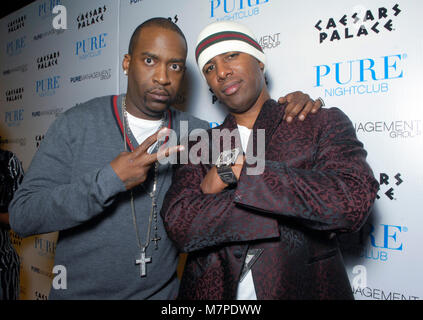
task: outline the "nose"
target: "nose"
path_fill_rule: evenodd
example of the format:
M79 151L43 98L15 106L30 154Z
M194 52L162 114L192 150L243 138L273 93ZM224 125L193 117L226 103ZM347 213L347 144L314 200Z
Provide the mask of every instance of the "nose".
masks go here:
M158 64L156 69L154 75L153 81L161 85L166 85L170 84L170 80L168 76L168 70L166 65L164 64Z
M232 69L229 64L222 61L221 63L220 61L216 63L216 73L219 80L224 80L233 73Z

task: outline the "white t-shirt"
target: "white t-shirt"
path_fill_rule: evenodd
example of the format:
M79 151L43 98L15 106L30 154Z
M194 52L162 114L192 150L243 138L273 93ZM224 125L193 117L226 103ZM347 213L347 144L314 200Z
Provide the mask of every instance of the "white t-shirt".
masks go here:
M246 275L238 285L238 288L236 298L238 300L257 300L252 274L250 269ZM238 125L238 128L241 140L242 147L245 152L247 150L248 142L252 130L244 126Z
M128 124L136 140L137 140L138 144L142 144L148 137L152 135L159 130L162 120L147 120L139 118L134 116L129 113L127 113ZM156 141L148 150L149 153L151 153L157 143Z

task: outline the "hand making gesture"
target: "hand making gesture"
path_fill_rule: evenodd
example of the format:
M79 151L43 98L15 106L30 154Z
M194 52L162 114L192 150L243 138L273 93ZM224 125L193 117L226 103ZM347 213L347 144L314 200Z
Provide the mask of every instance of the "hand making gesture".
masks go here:
M154 143L168 134L170 130L167 128L163 128L147 138L147 139L131 152L121 152L110 164L115 172L125 185L126 189L129 190L147 180L148 172L153 164L157 161L177 152L184 150L184 146L179 145L166 148L162 148L156 153L149 154L148 150Z

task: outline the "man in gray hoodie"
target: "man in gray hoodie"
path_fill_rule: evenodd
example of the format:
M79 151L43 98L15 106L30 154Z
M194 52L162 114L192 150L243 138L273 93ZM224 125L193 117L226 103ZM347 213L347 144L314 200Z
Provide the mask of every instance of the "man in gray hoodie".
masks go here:
M176 97L184 76L187 46L183 33L175 24L164 18L153 18L140 25L135 31L130 41L129 50L122 63L124 71L128 76L128 89L125 95L99 97L67 110L52 124L33 159L22 184L9 207L11 228L19 235L25 237L31 235L59 231L59 236L56 248L55 263L66 269L66 287L52 288L49 299L172 299L176 297L179 284L176 274L179 253L167 236L159 214L165 194L171 183L172 165L158 162L158 132L162 127L171 129L179 135L181 121L188 121L188 132L196 128L208 129L208 123L170 107ZM292 116L305 107L302 114L306 115L312 108L318 109L322 104L310 100L308 96L298 92L280 100L291 100ZM163 150L165 156L181 150L178 145Z

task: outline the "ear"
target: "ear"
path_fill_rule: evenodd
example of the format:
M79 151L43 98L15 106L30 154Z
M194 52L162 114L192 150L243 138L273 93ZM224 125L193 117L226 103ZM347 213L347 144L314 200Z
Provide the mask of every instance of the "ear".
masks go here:
M128 71L129 69L131 57L129 54L125 54L122 62L122 67L124 71Z
M259 62L259 66L262 72L263 70L264 72L265 67L263 63L260 61Z
M185 78L186 73L187 69L187 68L185 65L183 71L182 76L182 80L186 79Z

